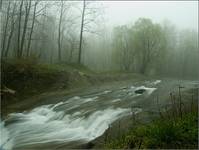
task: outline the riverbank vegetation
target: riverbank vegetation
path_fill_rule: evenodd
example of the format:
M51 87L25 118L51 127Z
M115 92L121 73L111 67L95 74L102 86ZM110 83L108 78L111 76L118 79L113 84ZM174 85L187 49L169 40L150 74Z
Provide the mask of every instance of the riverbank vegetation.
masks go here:
M83 65L76 64L64 63L51 64L38 62L36 58L31 58L25 59L8 59L2 60L1 65L1 96L2 100L1 103L3 108L11 104L16 103L30 97L46 92L58 91L65 90L65 91L70 90L77 88L88 87L88 86L99 85L104 83L117 81L121 80L136 79L144 79L145 77L138 74L114 72L97 73L89 69Z
M184 102L180 102L180 96L176 99L172 98L172 103L169 107L167 107L166 111L159 111L160 116L155 118L149 123L142 123L138 120L134 120L131 127L127 133L121 135L116 138L108 140L105 144L105 149L197 149L198 147L198 98L197 100L198 94L198 89L182 92L188 94L184 97L188 98ZM165 108L161 108L161 110L165 110Z

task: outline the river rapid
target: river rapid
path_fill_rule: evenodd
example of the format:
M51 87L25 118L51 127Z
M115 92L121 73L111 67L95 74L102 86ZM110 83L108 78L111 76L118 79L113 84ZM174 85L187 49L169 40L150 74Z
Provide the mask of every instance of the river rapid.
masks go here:
M125 86L112 90L108 90L100 91L79 96L78 95L67 98L60 98L59 102L55 104L49 104L40 106L28 111L25 111L21 113L12 113L8 115L6 119L0 122L1 132L1 149L5 150L18 149L28 146L34 147L35 145L39 145L52 143L56 144L69 143L77 141L81 143L87 143L102 135L110 125L115 121L119 119L132 113L138 113L142 111L142 108L133 107L136 103L136 98L140 97L147 97L151 95L157 89L157 85L161 83L161 80L156 80L154 81L148 81L143 85L137 85ZM145 92L142 93L137 93L135 92L141 89Z

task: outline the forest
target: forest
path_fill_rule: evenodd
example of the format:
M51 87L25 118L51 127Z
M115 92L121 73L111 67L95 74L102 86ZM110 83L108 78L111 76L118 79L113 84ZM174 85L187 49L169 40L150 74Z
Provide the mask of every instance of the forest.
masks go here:
M156 2L89 1L85 0L79 1L62 0L56 1L28 0L0 0L0 21L1 88L1 117L0 121L1 135L0 150L15 149L64 149L68 148L83 149L97 148L104 149L148 149L171 148L176 149L197 148L198 128L196 124L198 107L199 69L198 24L188 21L182 12L178 12L177 7L191 12L194 16L198 11L198 2L175 2L176 14L172 14L184 19L186 23L195 24L197 28L189 27L185 28L180 25L180 21L161 16L161 9L155 14L160 16L162 20L144 15L140 15L132 13L136 6L144 12L152 12L157 9ZM107 12L108 6L116 9L114 2L119 5L115 18L121 19L125 9L132 7L132 12L125 16L129 21L122 23L110 23L111 20ZM193 5L197 9L196 13L187 9ZM154 4L154 8L150 7L150 3ZM198 21L198 16L193 19ZM191 141L185 141L188 137ZM173 6L172 2L167 2Z
M180 30L168 20L158 23L148 18L140 18L131 24L116 26L112 29L106 28L105 20L103 18L103 6L96 2L86 2L82 4L79 2L64 1L56 2L34 1L20 1L14 1L2 2L2 11L1 26L2 30L1 35L2 38L1 59L24 58L35 58L40 62L51 63L76 63L85 65L94 70L99 71L108 71L113 70L142 73L156 74L173 76L185 78L198 78L199 72L197 68L199 64L198 60L199 56L198 49L198 32L192 29L188 29Z

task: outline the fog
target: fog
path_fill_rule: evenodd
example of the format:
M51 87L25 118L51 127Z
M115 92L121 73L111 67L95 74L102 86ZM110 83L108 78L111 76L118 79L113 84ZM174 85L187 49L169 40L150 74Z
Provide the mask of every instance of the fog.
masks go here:
M1 38L2 43L1 56L4 58L13 58L36 57L39 62L50 63L75 63L84 65L92 70L101 72L106 71L121 71L140 72L144 66L146 74L167 74L178 76L178 73L183 74L187 72L191 73L198 63L198 56L197 52L198 44L197 40L198 32L198 1L30 1L25 1L3 1L2 4ZM146 47L150 39L151 41L151 48L148 44L148 50ZM160 71L162 67L170 70L164 71ZM182 63L188 65L183 70ZM195 72L193 76L197 78L198 71ZM193 61L185 62L189 59ZM191 57L187 59L184 56Z
M115 25L119 25L126 24L134 22L140 17L144 17L149 18L155 21L156 22L161 22L165 20L169 20L177 26L182 29L183 28L188 28L198 30L198 1L121 1L104 1L102 2L106 8L106 12L107 24Z
M78 1L62 0L0 0L0 46L1 68L1 107L0 128L1 132L0 141L0 150L23 149L21 150L34 149L130 149L198 149L198 105L199 71L198 24L198 1L94 1L82 0Z

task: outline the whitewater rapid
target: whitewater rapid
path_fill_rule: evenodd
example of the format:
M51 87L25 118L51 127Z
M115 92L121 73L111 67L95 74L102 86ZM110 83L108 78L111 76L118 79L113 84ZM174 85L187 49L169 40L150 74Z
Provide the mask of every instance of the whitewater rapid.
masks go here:
M131 99L139 96L142 94L135 94L135 90L142 89L146 90L145 94L148 95L152 94L157 88L141 86L138 87L132 86L119 89L114 91L108 90L84 96L75 96L68 99L55 104L43 105L22 113L15 113L9 114L6 120L0 122L1 124L1 142L0 144L2 149L9 150L13 147L18 148L29 145L34 145L48 143L52 142L56 143L64 143L76 141L81 141L82 143L86 143L102 135L111 124L118 119L131 114L132 110L131 106L136 102ZM137 113L143 110L140 108L134 108ZM126 103L125 107L122 106L123 103ZM153 83L157 84L157 80Z

